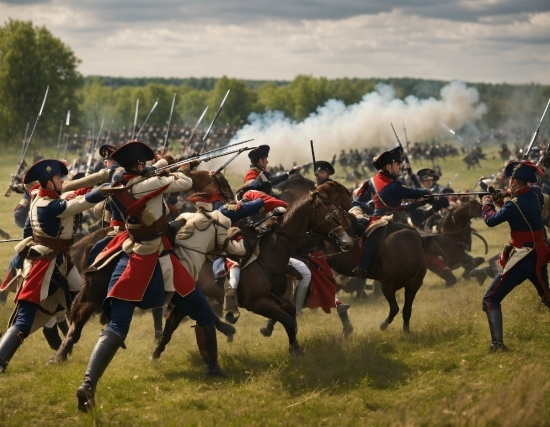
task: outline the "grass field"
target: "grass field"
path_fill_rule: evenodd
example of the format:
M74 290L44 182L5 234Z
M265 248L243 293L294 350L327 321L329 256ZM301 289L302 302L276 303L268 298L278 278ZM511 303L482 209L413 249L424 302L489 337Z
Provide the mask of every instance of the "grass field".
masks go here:
M129 425L152 426L375 426L550 426L549 364L550 346L550 312L540 303L533 287L526 283L516 289L503 303L505 341L511 351L496 354L488 353L490 338L486 317L481 308L481 299L490 281L481 287L474 281L461 280L451 289L444 289L442 280L429 273L414 302L410 336L402 334L400 314L386 332L379 331L379 324L387 315L388 307L384 298L355 302L346 294L341 299L352 304L349 314L356 331L346 341L339 338L341 326L336 314L307 311L299 320L299 341L306 351L302 357L289 357L284 329L278 324L272 338L265 338L257 332L265 319L243 311L234 343L227 343L220 337L220 363L230 377L224 380L207 378L197 350L190 321L182 325L160 360L151 363L148 358L154 346L152 316L148 313L136 313L127 342L127 350L121 349L99 383L96 397L97 409L92 415L77 412L75 392L82 380L86 365L101 328L97 319L91 320L66 364L50 366L45 365L51 353L41 333L31 335L13 358L6 373L0 376L0 426L124 426ZM459 158L440 162L444 175L442 181L447 182L456 172L460 174L453 185L456 190L473 185L481 173L495 173L501 163L492 147L482 170L468 172ZM479 219L473 224L490 242L489 256L497 253L508 238L507 225L489 229ZM17 237L20 233L12 219L12 212L18 200L17 194L0 202L1 228ZM7 150L0 158L0 182L8 182L18 154ZM0 260L6 267L13 253L13 244L2 244L0 248ZM13 308L11 300L0 309L0 321L5 325ZM483 255L483 245L475 237L473 255ZM431 165L414 163L415 169ZM403 296L400 292L398 301L402 306Z

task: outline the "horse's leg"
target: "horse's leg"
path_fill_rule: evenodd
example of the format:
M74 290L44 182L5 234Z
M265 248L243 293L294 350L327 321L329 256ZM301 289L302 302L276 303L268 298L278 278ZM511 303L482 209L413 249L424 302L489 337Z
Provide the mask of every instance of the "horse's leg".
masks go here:
M395 293L394 289L386 284L382 283L382 289L383 293L387 300L389 304L390 308L389 314L386 320L384 320L380 326L380 330L386 330L389 324L391 324L394 318L399 311L399 307L396 300Z
M214 322L216 329L217 330L221 333L227 337L227 342L232 342L233 340L233 336L236 332L236 331L235 327L229 324L224 322L217 316L215 316L215 320Z
M416 294L419 287L413 286L405 286L405 296L403 310L403 333L409 333L410 331L409 327L409 323L412 313L412 305Z
M150 358L151 360L155 360L159 358L161 354L165 349L166 345L170 342L173 333L187 314L178 309L179 308L174 307L168 315L165 321L165 325L163 330L162 335L157 345Z
M276 325L276 320L272 319L268 319L268 320L265 327L260 328L260 333L265 337L269 337L271 336L274 329L275 323Z
M154 324L154 332L155 340L159 340L162 336L163 327L162 325L163 311L163 307L157 307L159 308L154 308L152 309L152 313Z
M252 307L245 307L249 310L255 313L281 323L285 329L287 333L289 341L289 352L296 354L301 354L301 349L296 338L297 332L297 326L296 317L290 314L286 311L272 299L268 297L262 297L253 302Z

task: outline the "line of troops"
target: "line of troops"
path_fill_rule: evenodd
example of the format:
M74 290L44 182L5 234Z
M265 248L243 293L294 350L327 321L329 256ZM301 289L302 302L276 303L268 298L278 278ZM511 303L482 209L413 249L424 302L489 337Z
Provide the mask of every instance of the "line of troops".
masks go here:
M16 306L0 342L0 373L5 371L9 361L28 335L65 313L82 285L80 275L70 258L70 248L74 241L75 216L103 201L111 215L110 224L116 231L92 248L89 265L99 270L112 260L117 259L103 307L110 321L94 346L82 383L77 391L78 407L82 412L94 408L97 383L127 336L135 306L145 309L158 308L170 303L189 315L204 332L208 355L206 372L210 375L226 375L217 363L216 317L202 293L195 285L198 274L177 259L167 232L169 227L163 195L189 190L193 184L190 173L195 164L186 163L174 171L158 174L152 172L169 164L164 158L149 166L155 159L154 151L136 139L117 148L102 145L100 151L105 160L105 169L99 172L104 183L96 187L85 185L74 191L65 191L63 178L68 172L64 163L53 159L41 160L30 167L22 180L29 190L30 208L24 226L23 241L17 245L14 263L20 272L14 280L5 280L1 287L5 291L16 285ZM501 302L512 289L527 279L532 282L543 302L550 307L550 294L546 264L550 258L542 214L544 203L542 192L535 184L542 172L530 161L512 161L506 165L503 176L509 180L509 193L483 196L483 219L490 228L506 221L511 229L510 242L500 256L500 269L483 298L483 309L487 314L493 351L506 349L503 340ZM425 169L414 175L407 165L404 175L415 184L411 188L399 180L404 154L399 146L374 157L373 166L378 172L357 190L353 209L366 228L386 215L423 210L415 221L419 225L436 212L449 207L449 200L433 190L437 176L433 170ZM283 215L287 204L272 196L272 187L300 170L299 165L284 174L271 178L267 172L269 147L264 145L249 152L251 164L238 195L240 200L232 205L203 195L194 201L200 209L219 212L228 226L235 225L242 219L261 212ZM370 264L383 237L383 228L379 228L365 240L356 273L357 277L367 277ZM226 261L230 285L225 297L225 310L235 310L239 271L238 263ZM330 162L317 161L316 166L317 186L328 180L335 170ZM297 313L301 312L307 288L304 283L296 289ZM306 283L311 276L303 262L293 258ZM348 307L335 299L332 306L345 315ZM241 255L246 251L242 245L234 244L234 254Z

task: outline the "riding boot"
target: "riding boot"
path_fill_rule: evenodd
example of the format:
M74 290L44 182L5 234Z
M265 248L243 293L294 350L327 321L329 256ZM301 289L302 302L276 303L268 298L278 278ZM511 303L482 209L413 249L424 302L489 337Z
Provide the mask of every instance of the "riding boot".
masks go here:
M374 258L385 235L385 227L380 227L374 230L363 242L362 250L358 266L354 271L358 277L366 277L369 268Z
M67 320L65 319L60 322L57 323L57 326L64 336L66 336L69 330L69 326Z
M350 306L346 304L339 304L337 307L337 312L340 319L343 325L342 336L345 338L349 336L353 331L354 330L350 320L347 312Z
M153 308L152 311L153 318L154 322L155 340L158 340L162 338L163 332L163 307L158 307L160 308Z
M82 385L77 389L78 409L83 412L91 411L95 406L95 391L97 383L102 376L105 370L112 360L118 350L124 344L124 339L113 331L105 330L101 332L100 337L94 348L88 364Z
M455 285L457 281L457 280L450 268L447 267L442 270L436 272L437 275L445 280L445 288L449 288Z
M214 322L216 329L224 335L226 336L230 336L235 334L236 332L236 328L231 325L222 321L216 316Z
M308 287L304 286L298 286L296 289L296 296L295 300L296 314L297 316L302 314L302 310L307 293L308 289Z
M52 350L57 351L61 345L62 341L58 331L58 329L56 325L55 324L52 328L44 327L42 328L43 334Z
M478 267L485 262L484 258L483 257L479 257L473 258L470 257L471 259L462 264L464 271L462 274L462 278L466 280L470 280L471 272L474 269Z
M507 348L503 342L503 332L502 311L488 311L487 314L490 330L491 335L492 343L490 347L490 351L493 351L506 350Z
M225 292L224 301L224 308L223 306L224 311L231 312L238 312L237 303L237 290L238 289L230 288Z
M268 319L268 321L265 327L260 328L260 331L262 335L266 337L270 337L272 334L276 321L272 319Z
M4 334L0 342L0 372L4 372L7 368L8 363L22 343L23 341L23 335L21 331L15 326L11 326Z
M470 276L476 279L476 280L481 287L489 275L487 271L487 270L491 268L490 266L487 266L483 267L474 269L470 272Z
M195 328L195 332L198 346L202 357L206 364L206 374L210 376L218 376L225 377L227 375L218 364L218 357L217 342L216 329L214 325L210 325L202 327L197 325Z

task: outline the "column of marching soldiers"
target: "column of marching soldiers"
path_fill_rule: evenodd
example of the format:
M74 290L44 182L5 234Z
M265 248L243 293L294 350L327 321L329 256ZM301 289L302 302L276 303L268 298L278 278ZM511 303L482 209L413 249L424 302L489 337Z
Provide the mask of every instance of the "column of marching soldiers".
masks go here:
M124 141L129 134L126 129L116 132L111 144L102 144L90 163L82 157L73 161L40 158L36 152L33 164L27 169L23 156L10 188L23 196L14 211L15 222L24 231L1 287L3 297L14 291L16 306L0 342L0 372L6 371L8 363L28 335L40 329L54 351L62 344L59 332L67 333L66 313L82 285L81 277L70 257L70 249L76 238L107 226L112 227L107 237L95 243L88 259L88 268L99 270L116 258L103 308L110 320L93 350L81 386L77 389L78 408L85 412L94 408L97 382L127 337L134 308L157 309L156 334L162 334L158 321L158 308L170 304L179 308L196 321L208 375L226 376L217 361L216 325L220 322L195 284L199 269L178 259L170 233L176 235L185 222L180 220L182 212L219 212L217 217L227 230L244 223L255 224L249 218L259 215L280 216L286 213L287 203L277 198L277 187L284 182L287 188L305 179L301 173L313 169L316 179L312 186L318 186L333 179L337 161L347 180L352 180L353 209L366 230L387 214L421 231L437 232L438 225L451 209L474 197L481 198L483 218L489 227L508 221L512 230L510 240L504 251L488 260L470 255L471 233L466 233L461 265L446 265L440 256L428 255L428 266L451 287L457 282L452 269L464 267L463 279L475 278L481 286L489 276L493 280L482 302L490 327L492 351L504 350L500 301L516 286L528 279L533 283L543 303L550 307L550 296L546 266L550 255L544 226L548 225L550 178L541 168L547 160L544 140L529 147L521 160L516 160L505 143L498 152L507 163L501 170L477 183L483 191L472 196L452 190L452 179L444 186L441 168L435 164L436 159L460 154L453 146L415 143L408 154L400 146L381 152L368 148L335 154L330 161L320 160L301 166L295 164L288 170L281 166L268 166L270 146L260 145L248 151L250 165L235 199L229 203L204 195L185 197L193 184L190 173L204 158L200 156L201 142L188 141L181 150L157 148L158 130L152 125L143 136L157 151L141 140ZM335 307L343 326L343 336L349 335L354 330L347 314L349 305L341 303L336 296L336 282L327 269L320 275L309 268L313 262L323 263L315 254L298 252L288 262L300 275L295 291L296 316L301 314L310 286L332 287L319 306ZM247 251L238 231L226 235L226 256L217 258L213 273L227 281L224 308L230 317L238 312L237 291L240 273L240 259ZM361 281L369 276L369 266L384 236L384 227L379 227L366 237L355 274ZM223 149L238 129L227 126L206 141L209 152ZM468 151L464 160L469 168L475 167L484 156L480 146ZM434 167L413 172L409 159L432 159ZM269 322L261 333L270 336L274 324ZM189 136L187 129L179 132L183 142Z

